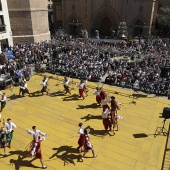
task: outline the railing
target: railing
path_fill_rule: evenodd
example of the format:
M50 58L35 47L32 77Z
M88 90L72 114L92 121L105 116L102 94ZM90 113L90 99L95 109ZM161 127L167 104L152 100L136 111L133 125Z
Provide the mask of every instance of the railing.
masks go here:
M166 159L165 161L166 154L169 149L168 148L168 143L169 141L170 143L169 138L170 124L169 122L168 132L167 133L167 138L165 146L164 153L163 157L162 166L161 170L165 169L164 168L164 166ZM169 160L168 161L169 163Z

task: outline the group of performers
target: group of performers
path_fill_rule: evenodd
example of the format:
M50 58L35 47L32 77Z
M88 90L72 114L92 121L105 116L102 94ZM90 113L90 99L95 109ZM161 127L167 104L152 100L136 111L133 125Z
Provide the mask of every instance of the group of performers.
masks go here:
M84 101L85 97L84 94L85 94L87 98L88 94L88 90L86 86L87 82L87 80L80 80L80 83L76 83L76 85L79 89L79 98L82 98ZM71 94L70 85L70 77L64 77L64 81L62 82L64 87L65 93L66 95L67 93Z
M118 124L118 119L122 119L122 117L118 115L117 111L120 110L120 106L122 105L121 103L117 102L114 96L111 96L111 97L105 92L103 87L99 88L97 87L95 91L94 92L95 96L96 94L96 102L100 105L98 106L102 106L102 112L103 124L107 134L108 132L108 128L111 132L112 128L113 125L113 134L115 134L114 129L116 127L118 132L119 129Z
M107 134L108 132L108 128L111 132L113 126L113 131L114 133L114 128L117 127L117 131L119 130L118 123L118 119L122 119L122 117L117 114L117 110L120 110L120 106L121 104L116 101L114 96L110 96L105 92L103 87L95 89L94 93L96 96L96 102L100 105L98 106L102 106L102 112L103 124ZM43 159L41 151L41 142L44 141L47 134L42 132L41 131L36 129L36 126L32 126L32 130L26 129L28 133L32 135L33 139L28 146L26 150L28 151L27 156L31 157L36 156L34 157L40 159L41 164L43 169L46 169L47 167L48 166L44 165ZM98 155L95 155L94 148L90 141L89 134L89 130L83 128L83 124L79 122L79 129L78 133L80 134L79 138L78 143L79 146L77 148L80 153L83 152L83 154L80 159L80 161L83 161L85 156L89 150L91 150L94 158ZM10 149L11 147L11 143L13 135L13 129L17 127L16 126L13 122L12 123L10 117L9 119L8 117L7 122L3 121L3 125L4 125L0 130L0 143L1 145L4 149L4 155L8 155L6 153L6 149L7 145ZM79 97L83 99L84 101L85 97L84 94L88 97L87 91L88 93L88 90L86 86L87 82L86 80L81 80L80 83L76 83L76 85L79 89ZM20 87L19 94L20 96L21 92L23 97L26 92L30 95L27 85L26 80L21 82ZM65 90L65 94L69 93L71 95L71 91L69 86L70 84L70 77L64 77L63 85ZM41 83L42 87L41 92L43 96L44 91L45 92L49 95L47 88L49 78L45 76ZM6 104L6 98L5 93L1 93L2 97L1 102L1 111L2 111ZM41 135L42 137L39 136Z

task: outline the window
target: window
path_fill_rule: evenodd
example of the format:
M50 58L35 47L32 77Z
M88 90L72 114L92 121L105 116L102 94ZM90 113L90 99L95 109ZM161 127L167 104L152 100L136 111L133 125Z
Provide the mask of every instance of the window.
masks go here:
M1 0L0 1L0 11L2 11L2 5Z
M2 32L6 31L6 27L5 29L6 26L4 22L4 18L3 15L0 15L0 32Z

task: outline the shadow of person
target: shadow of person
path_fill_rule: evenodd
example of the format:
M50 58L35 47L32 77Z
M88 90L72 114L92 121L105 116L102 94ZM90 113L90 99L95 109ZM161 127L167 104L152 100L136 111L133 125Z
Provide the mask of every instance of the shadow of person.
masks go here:
M52 155L49 159L51 159L55 157L56 157L62 160L63 162L64 160L64 167L66 164L70 164L68 163L75 165L75 164L74 160L77 159L77 161L80 159L81 155L80 156L76 148L73 148L73 146L69 146L66 145L62 146L58 148L53 148L53 150L58 151Z
M17 150L13 151L9 151L9 154L7 156L17 155L24 156L24 152L21 150Z
M56 92L50 93L50 97L62 96L66 96L64 94L64 92L58 91Z
M94 128L92 128L89 126L88 126L84 129L88 129L90 134L94 136L95 136L99 137L104 138L104 136L106 136L105 130L94 130Z
M79 100L78 95L76 94L72 95L71 95L63 98L63 101L70 101L75 100Z
M95 109L100 107L97 103L93 103L89 105L78 105L78 108L75 109L81 109L94 108Z
M10 159L10 164L14 164L15 168L15 170L18 170L22 167L39 168L41 167L36 166L31 163L31 161L26 160L22 160L24 159L20 156L22 155L18 155L18 159L17 160L13 159Z
M31 93L30 93L29 97L37 97L42 96L42 94L39 90Z
M93 115L89 114L85 116L80 119L85 119L85 122L90 120L93 119L102 119L102 116L100 115Z
M57 155L57 158L61 159L64 163L64 166L68 164L73 164L75 166L76 165L74 161L75 160L77 160L78 163L79 159L80 161L81 155L77 155L70 153L72 154L65 152L61 155Z
M12 100L18 99L18 95L14 94L12 94L12 95L7 97L8 100L9 98L9 101Z

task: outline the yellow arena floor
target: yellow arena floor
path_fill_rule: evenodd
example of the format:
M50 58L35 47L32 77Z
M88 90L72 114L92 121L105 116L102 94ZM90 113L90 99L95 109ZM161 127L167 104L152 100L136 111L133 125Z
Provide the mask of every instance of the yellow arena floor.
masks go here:
M163 119L161 117L164 107L170 107L169 101L165 98L151 96L141 93L137 93L130 90L113 87L105 85L104 88L110 96L115 96L117 101L123 103L123 105L118 113L124 118L119 121L120 130L115 132L116 133L113 137L113 131L106 135L104 132L104 128L102 123L101 114L102 109L96 105L95 96L93 92L97 86L101 87L103 85L88 82L87 85L89 91L86 100L78 99L78 89L75 84L80 81L75 79L71 80L71 95L64 93L62 83L63 77L58 77L54 75L46 74L47 76L51 76L48 87L51 95L39 95L38 90L41 90L40 82L42 81L44 74L38 74L32 76L30 81L27 82L29 91L33 94L29 97L26 93L25 97L18 98L19 87L5 90L7 98L7 103L5 108L2 113L2 119L11 118L13 122L17 125L17 129L15 129L11 149L7 148L8 157L4 157L2 147L0 150L0 170L8 170L12 169L17 170L36 169L42 168L39 159L31 162L31 158L22 159L26 147L32 139L31 135L27 134L26 129L27 128L31 129L34 124L38 129L49 134L42 143L42 152L45 164L49 170L134 170L161 170L162 162L166 140L166 136L161 135L154 136L162 125ZM90 129L90 140L94 147L97 158L92 158L91 150L87 155L83 162L78 162L80 155L76 149L78 145L77 143L79 135L77 134L79 121L83 123L84 127ZM168 128L168 119L165 123L165 128ZM132 93L135 98L133 100Z

